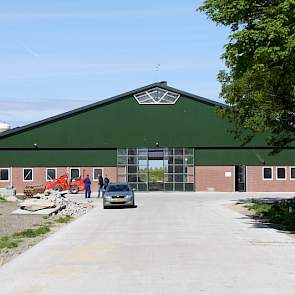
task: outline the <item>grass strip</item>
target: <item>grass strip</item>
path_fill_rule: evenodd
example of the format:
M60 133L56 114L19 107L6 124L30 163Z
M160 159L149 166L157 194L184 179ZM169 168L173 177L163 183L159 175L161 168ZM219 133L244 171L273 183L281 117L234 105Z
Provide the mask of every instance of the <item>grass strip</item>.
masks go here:
M246 208L253 210L256 216L274 224L281 225L287 230L291 231L295 231L295 204L294 200L287 200L283 201L278 201L271 204L252 201L251 203L245 205ZM290 213L290 208L292 209Z
M21 232L18 232L12 235L12 237L17 238L32 238L48 233L50 231L50 227L46 225L42 225L34 229L27 229Z
M6 202L8 201L4 198L0 196L0 202Z
M54 220L56 223L67 223L69 222L74 218L69 215L65 215L67 216L62 216Z
M5 237L0 237L0 249L8 248L11 249L9 248L14 248L18 246L19 242L21 242L21 240L15 239L11 237L7 236L3 236Z

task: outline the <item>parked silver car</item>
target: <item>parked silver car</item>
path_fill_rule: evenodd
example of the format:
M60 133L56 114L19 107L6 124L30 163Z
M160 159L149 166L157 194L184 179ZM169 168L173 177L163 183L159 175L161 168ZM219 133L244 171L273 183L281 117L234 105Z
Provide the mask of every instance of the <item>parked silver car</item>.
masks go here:
M134 202L134 192L132 188L126 183L110 183L106 189L103 196L103 207L104 209L109 207L120 206L130 206L134 207L135 203Z

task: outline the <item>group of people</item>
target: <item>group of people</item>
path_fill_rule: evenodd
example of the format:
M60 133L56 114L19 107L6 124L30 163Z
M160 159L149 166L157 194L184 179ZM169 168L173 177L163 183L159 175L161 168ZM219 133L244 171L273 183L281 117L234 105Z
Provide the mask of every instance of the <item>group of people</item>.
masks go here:
M103 193L106 189L110 182L109 178L106 175L104 179L101 174L100 176L99 174L98 183L98 198L103 195ZM91 181L89 176L88 174L84 180L85 196L85 198L90 198L91 196Z

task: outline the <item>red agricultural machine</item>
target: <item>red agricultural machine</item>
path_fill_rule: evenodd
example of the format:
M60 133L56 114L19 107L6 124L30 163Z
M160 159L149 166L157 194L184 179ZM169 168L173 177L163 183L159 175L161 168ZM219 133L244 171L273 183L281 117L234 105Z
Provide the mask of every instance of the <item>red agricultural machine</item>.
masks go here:
M84 183L81 177L73 179L70 182L69 177L67 174L65 174L56 179L54 179L50 181L46 182L44 189L47 190L51 189L59 191L68 190L73 194L77 194L79 191L83 191L84 189Z

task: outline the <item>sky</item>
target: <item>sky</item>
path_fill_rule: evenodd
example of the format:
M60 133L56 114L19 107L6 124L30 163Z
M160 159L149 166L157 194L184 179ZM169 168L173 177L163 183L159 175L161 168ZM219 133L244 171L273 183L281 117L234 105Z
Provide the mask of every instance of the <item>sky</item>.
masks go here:
M121 1L79 0L22 1L0 1L0 122L7 122L13 127L20 126L33 122L149 84L159 81L167 81L170 86L196 94L213 100L222 101L219 97L220 87L216 77L219 70L225 68L220 58L224 45L227 41L228 29L217 26L196 10L203 1L159 0L140 1L130 0Z

